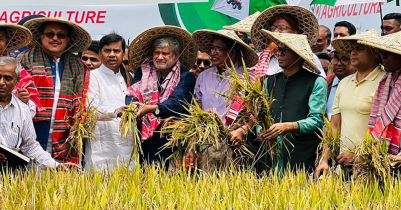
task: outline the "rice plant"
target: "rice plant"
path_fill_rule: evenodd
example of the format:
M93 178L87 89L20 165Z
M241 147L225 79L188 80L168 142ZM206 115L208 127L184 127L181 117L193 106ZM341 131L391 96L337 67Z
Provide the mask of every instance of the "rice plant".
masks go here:
M70 132L68 137L66 140L71 146L72 152L76 152L81 159L83 152L83 144L84 140L89 139L97 139L93 132L96 126L99 114L102 114L94 105L92 101L86 105L80 100L79 104L79 108L72 120L70 124Z
M336 160L336 158L339 154L340 150L340 129L337 129L337 132L334 133L332 126L329 120L323 115L324 123L327 130L327 132L326 132L319 128L318 127L320 134L319 138L321 139L321 143L319 145L317 150L319 151L323 151L322 153L329 152L330 154L330 158L334 164ZM317 161L321 158L319 158L315 161ZM326 149L329 151L325 151ZM336 166L332 167L335 168L335 167Z
M180 117L171 117L166 119L161 131L163 134L168 135L168 142L164 147L172 147L185 148L189 151L196 151L200 145L208 144L209 145L213 145L219 148L224 144L227 144L230 138L230 130L226 128L220 116L213 110L202 110L198 103L193 98L193 104L188 104L185 108L188 114L180 113Z
M383 182L389 179L390 175L390 162L391 164L390 158L387 152L387 145L385 140L376 139L371 136L368 131L363 141L354 151L355 157L355 166L357 174L355 175L358 177L365 177L368 181L373 182L378 181Z
M228 76L222 76L229 81L229 89L224 93L217 93L225 97L231 102L236 102L242 104L244 107L246 112L249 116L242 118L242 120L253 120L255 126L260 125L262 129L257 138L262 142L262 144L258 152L263 154L268 153L272 157L276 156L277 139L270 139L266 138L265 132L272 126L273 122L270 112L270 107L273 102L272 94L267 94L267 91L260 77L255 74L248 71L244 61L242 59L244 74L238 74L232 62L231 63L232 68L227 68Z
M141 146L141 141L140 132L138 128L137 120L136 115L137 117L137 114L141 108L140 106L134 106L133 102L131 101L127 109L124 110L121 116L121 120L120 123L119 128L121 135L122 138L127 140L128 141L130 135L132 137L135 144L134 147L131 157L132 158L134 154L138 151L142 154L143 152Z
M120 166L113 171L107 172L99 171L79 173L74 171L69 172L49 170L43 171L29 171L21 173L9 174L3 174L0 180L0 195L1 209L107 209L340 209L398 209L401 204L401 184L399 179L391 178L388 182L388 188L383 192L377 188L376 183L371 184L359 179L347 183L330 172L317 181L302 172L295 173L286 173L281 177L275 172L268 175L258 175L252 172L240 171L223 171L219 173L209 174L202 173L192 176L189 171L179 170L165 171L154 165L145 165L131 171L128 167Z

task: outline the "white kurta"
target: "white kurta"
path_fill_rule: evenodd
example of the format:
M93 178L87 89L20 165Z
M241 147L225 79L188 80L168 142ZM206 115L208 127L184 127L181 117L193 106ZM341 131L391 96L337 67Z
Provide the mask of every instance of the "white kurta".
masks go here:
M113 170L118 161L120 165L128 163L134 144L133 139L126 140L121 138L119 130L120 117L118 119L114 113L116 109L124 105L125 105L125 92L127 86L120 72L116 74L110 69L103 65L102 65L97 69L90 71L90 81L88 94L89 100L100 111L109 116L109 118L104 116L98 121L94 132L96 139L88 140L85 146L85 168L90 171L94 168L97 170L105 170L103 169ZM135 166L135 161L132 159L130 166L132 170Z

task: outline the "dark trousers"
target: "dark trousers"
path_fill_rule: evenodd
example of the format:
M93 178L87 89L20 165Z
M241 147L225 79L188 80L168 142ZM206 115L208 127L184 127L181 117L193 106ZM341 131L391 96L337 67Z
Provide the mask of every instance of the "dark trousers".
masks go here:
M142 141L141 147L144 155L140 155L140 163L142 164L146 164L159 163L162 165L164 164L165 169L167 169L169 165L169 160L166 161L167 158L171 156L174 152L172 148L169 148L163 149L163 147L168 141L165 136L161 137L160 133L156 132L155 131L152 138L146 139L143 143Z

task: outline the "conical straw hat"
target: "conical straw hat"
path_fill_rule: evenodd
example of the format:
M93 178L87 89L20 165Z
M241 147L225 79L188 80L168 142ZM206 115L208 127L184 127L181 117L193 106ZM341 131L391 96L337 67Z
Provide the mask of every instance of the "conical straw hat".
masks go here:
M224 29L230 30L237 31L245 33L250 33L251 31L252 26L256 19L262 13L258 11L253 14L242 20L232 25L228 26L223 26L223 30Z
M270 39L275 43L277 44L282 43L293 51L298 55L304 59L305 63L304 62L304 67L313 72L313 73L320 74L320 71L317 66L315 62L314 55L311 49L307 39L306 35L297 34L283 33L272 32L264 29L262 29L261 32Z
M59 18L55 18L41 17L43 18L38 18L32 19L23 24L25 25L24 26L28 28L32 33L33 38L35 42L41 44L41 40L40 36L42 35L43 31L43 24L47 22L54 22L64 24L72 28L73 30L71 34L69 34L70 40L67 49L72 52L81 52L85 50L90 46L91 42L91 37L89 33L84 28L77 24L76 23Z
M318 23L317 19L313 13L304 7L288 5L278 5L276 6L270 7L263 11L259 17L255 21L252 27L251 32L251 38L252 42L258 51L262 51L266 49L270 41L260 30L263 29L267 29L270 25L273 18L278 15L284 14L288 14L294 17L298 21L300 34L307 35L307 39L310 45L313 45L316 41L318 37Z
M201 51L205 52L210 53L210 50L213 46L212 41L213 43L213 37L217 35L218 36L224 37L232 40L239 44L243 47L244 51L242 53L245 63L247 67L252 67L257 64L258 60L258 57L256 53L249 45L245 43L238 37L234 31L228 30L220 30L216 31L207 29L201 29L203 30L198 30L193 33L193 37L199 46Z
M151 49L154 41L159 38L166 37L174 37L180 43L181 51L182 52L180 56L181 66L187 69L192 68L196 60L198 48L195 41L192 38L191 34L187 31L179 27L167 25L165 26L159 26L148 29L144 31L135 38L131 43L129 47L129 59L131 67L135 70L140 67L144 60L152 55Z
M399 32L394 33L384 36L367 39L357 41L360 43L366 45L383 50L397 54L401 55L401 31Z
M375 38L379 38L380 37L377 31L373 29L361 33L350 36L338 38L332 41L332 46L343 55L348 55L351 53L352 49L352 48L351 44L359 40L363 40Z
M32 35L30 31L25 27L17 24L10 24L2 23L1 25L0 23L0 28L5 28L6 30L7 38L8 42L6 48L8 51L12 51L28 45L32 39Z

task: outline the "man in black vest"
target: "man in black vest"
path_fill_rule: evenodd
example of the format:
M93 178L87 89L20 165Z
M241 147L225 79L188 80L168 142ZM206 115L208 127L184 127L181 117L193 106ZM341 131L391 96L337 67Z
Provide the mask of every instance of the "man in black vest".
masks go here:
M278 167L278 171L282 173L284 168L290 166L291 170L304 169L310 172L315 169L316 151L320 140L316 133L323 124L323 115L326 108L327 90L327 84L324 78L319 76L319 71L314 60L312 51L305 35L301 35L285 33L278 33L262 30L267 37L275 42L278 46L274 52L283 71L279 73L269 76L266 80L267 95L272 94L273 102L270 108L270 115L274 120L274 124L268 129L259 131L259 139L263 141L277 138L279 144L277 157L267 161L265 166L274 168Z

